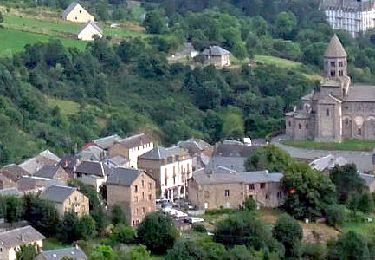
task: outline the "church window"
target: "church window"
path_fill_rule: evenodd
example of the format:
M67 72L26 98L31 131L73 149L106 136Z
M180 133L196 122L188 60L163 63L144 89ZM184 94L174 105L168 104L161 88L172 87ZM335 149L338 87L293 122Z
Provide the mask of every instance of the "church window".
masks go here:
M331 70L330 74L332 75L330 76L335 76L335 70Z
M339 67L343 67L343 62L341 60L339 63Z
M329 116L330 114L330 112L328 108L327 108L326 112L326 116Z
M349 124L349 120L347 118L345 121L345 125L348 126Z
M343 76L343 71L341 70L339 70L339 76Z
M361 135L362 133L361 128L358 128L358 135Z
M335 62L331 62L330 65L331 63L331 67L335 67Z
M301 124L298 125L299 129L303 128L302 127Z

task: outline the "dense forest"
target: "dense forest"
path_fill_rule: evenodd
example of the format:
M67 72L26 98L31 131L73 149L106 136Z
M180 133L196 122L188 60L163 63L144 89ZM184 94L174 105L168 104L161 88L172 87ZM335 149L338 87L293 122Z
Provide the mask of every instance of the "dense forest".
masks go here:
M224 138L263 137L283 130L283 114L298 104L299 98L317 85L309 75L320 74L323 53L333 33L315 1L231 0L200 1L161 0L142 3L147 11L143 24L148 35L142 38L130 38L118 43L113 43L110 38L96 40L83 51L65 47L57 40L25 46L23 51L11 57L0 57L0 124L2 128L0 135L0 163L4 164L21 160L44 148L48 148L60 154L69 153L89 140L101 136L114 133L125 135L139 131L150 132L167 145L193 136L215 142ZM181 63L169 64L166 57L176 51L186 41L191 41L196 49L200 50L215 43L232 51L235 66L220 70L210 67L191 67ZM374 82L375 56L371 33L354 40L341 32L337 32L349 53L350 73L356 81ZM254 56L259 54L276 56L305 64L295 68L283 68L252 62ZM75 101L80 104L79 112L72 114L63 113L60 108L47 105L50 98ZM108 15L107 19L113 19L113 8L128 3L120 1L84 1L86 5L102 5ZM60 9L70 2L51 0L47 1L23 1L24 5L44 5ZM14 5L14 0L2 1Z

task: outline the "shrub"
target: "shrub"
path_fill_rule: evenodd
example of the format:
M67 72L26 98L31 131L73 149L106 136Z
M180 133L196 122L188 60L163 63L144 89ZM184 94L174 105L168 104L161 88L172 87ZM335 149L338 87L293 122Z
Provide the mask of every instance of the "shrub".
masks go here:
M110 237L111 241L114 243L130 244L134 242L135 238L135 232L133 228L129 226L127 226L123 224L119 224L115 226L114 227L112 233Z
M304 244L302 248L302 258L304 259L308 259L321 260L325 259L325 248L323 245L319 244Z
M192 230L196 231L197 232L207 232L207 231L204 225L200 223L196 223L192 225Z
M257 206L256 201L251 197L249 197L244 201L243 206L244 210L251 211L252 211L256 210Z
M339 226L343 224L346 218L346 207L342 205L329 205L326 210L326 214L327 224L333 226L339 225L337 226Z

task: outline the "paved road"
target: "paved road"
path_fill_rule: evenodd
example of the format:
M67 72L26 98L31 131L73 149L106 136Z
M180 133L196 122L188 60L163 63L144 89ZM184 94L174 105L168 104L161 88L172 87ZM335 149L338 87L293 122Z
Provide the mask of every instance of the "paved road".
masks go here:
M333 151L317 150L313 150L288 146L283 145L276 141L271 142L278 146L290 154L294 158L302 159L311 160L331 154L336 157L340 156L346 159L348 162L356 164L359 171L363 172L367 172L372 171L372 154L368 152L344 151Z

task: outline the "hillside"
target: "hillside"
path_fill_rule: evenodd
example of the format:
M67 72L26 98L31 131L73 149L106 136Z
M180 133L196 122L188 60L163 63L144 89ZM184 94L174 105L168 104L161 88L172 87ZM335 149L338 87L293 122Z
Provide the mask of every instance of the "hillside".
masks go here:
M119 10L112 3L101 7L84 2L98 18L100 24L108 37L88 44L77 41L74 35L81 25L64 22L58 19L61 7L34 6L26 1L16 9L14 0L2 7L4 19L1 39L0 82L1 101L0 118L4 130L0 135L1 164L20 161L41 149L48 148L60 154L67 153L91 139L108 134L117 133L124 135L139 131L151 132L166 144L175 143L179 140L196 136L213 143L223 138L262 137L283 131L283 114L297 105L300 97L315 87L321 70L322 54L333 33L318 10L315 1L296 1L286 5L284 0L274 1L273 11L269 14L261 8L254 14L247 9L245 3L217 1L211 5L200 6L200 1L190 1L186 6L177 1L173 9L166 1L135 6L137 15L127 6L128 13L115 21L114 10ZM234 66L218 70L211 66L204 67L199 63L193 68L183 63L169 64L166 58L176 52L189 39L197 50L216 44L231 51ZM370 34L354 40L338 32L343 43L350 55L350 73L356 81L374 82L375 56ZM143 25L133 17L139 15L144 7L148 11ZM109 28L112 22L120 23L120 28ZM107 12L108 16L104 19L99 10Z

